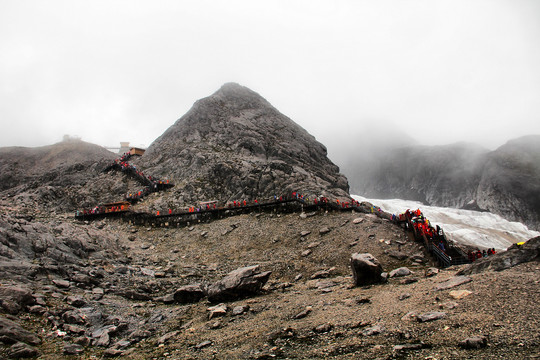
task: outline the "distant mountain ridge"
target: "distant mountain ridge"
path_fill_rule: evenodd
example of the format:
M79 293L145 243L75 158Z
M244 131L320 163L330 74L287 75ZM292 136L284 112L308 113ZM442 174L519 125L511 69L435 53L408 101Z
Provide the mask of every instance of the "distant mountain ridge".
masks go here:
M374 198L399 198L420 201L430 205L455 207L490 211L514 221L521 221L537 231L540 227L540 135L532 135L512 140L494 151L488 150L472 144L462 143L440 146L412 146L382 151L376 158L377 165L373 168L366 169L361 165L347 169L353 193L357 192L362 196Z
M87 179L89 174L95 174L96 163L105 163L114 159L116 155L102 147L97 145L78 140L69 140L46 146L30 148L26 147L8 147L0 148L0 191L34 181L42 184L54 182L65 185L70 184L79 184Z

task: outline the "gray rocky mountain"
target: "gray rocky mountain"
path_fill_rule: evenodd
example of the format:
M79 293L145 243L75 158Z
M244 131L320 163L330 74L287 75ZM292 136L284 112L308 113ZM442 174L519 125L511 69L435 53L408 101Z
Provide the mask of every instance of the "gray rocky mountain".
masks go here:
M479 207L504 216L515 221L520 221L540 231L540 135L524 137L510 141L487 155L475 199Z
M31 148L23 147L10 147L0 148L0 191L27 184L38 183L42 185L58 185L63 186L84 183L90 175L95 175L102 169L103 165L113 160L116 156L105 148L78 140L69 140L47 146Z
M540 136L528 136L511 141L492 152L474 145L463 143L441 146L411 146L384 151L384 155L379 155L379 164L366 170L361 162L354 169L355 173L363 173L362 177L349 176L353 189L359 189L359 195L376 198L398 198L416 200L431 205L490 211L515 221L521 221L535 229L540 229Z
M339 168L328 159L326 148L304 129L282 114L258 94L235 83L228 83L211 96L197 101L191 109L152 144L137 164L147 172L163 178L171 179L176 185L162 200L171 206L180 203L192 203L203 200L218 200L223 201L272 197L295 191L307 195L324 195L332 197L349 197L347 179L339 172Z

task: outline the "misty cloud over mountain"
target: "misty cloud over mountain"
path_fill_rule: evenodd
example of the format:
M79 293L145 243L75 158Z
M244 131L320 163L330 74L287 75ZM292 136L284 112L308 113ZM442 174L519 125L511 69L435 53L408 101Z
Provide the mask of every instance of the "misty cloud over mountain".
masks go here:
M351 193L373 198L398 198L419 201L431 205L487 210L512 220L521 221L536 229L540 228L540 185L538 181L540 177L540 136L532 135L513 140L493 151L472 144L462 143L440 146L424 146L420 145L404 146L377 142L373 143L372 138L365 140L369 155L354 156L338 161L341 166L341 171L347 175L351 186Z

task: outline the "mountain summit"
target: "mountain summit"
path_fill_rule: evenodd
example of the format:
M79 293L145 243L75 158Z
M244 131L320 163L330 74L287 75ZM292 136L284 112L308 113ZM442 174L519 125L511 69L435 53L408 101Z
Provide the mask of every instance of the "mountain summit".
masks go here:
M331 197L349 197L349 187L347 179L339 172L339 168L327 158L327 149L304 129L276 109L256 92L234 83L227 83L212 95L197 101L192 108L149 147L139 163L148 172L174 181L176 185L172 192L175 201L187 203L208 200L226 201L247 198L253 199L277 196L294 191L307 195L323 195Z

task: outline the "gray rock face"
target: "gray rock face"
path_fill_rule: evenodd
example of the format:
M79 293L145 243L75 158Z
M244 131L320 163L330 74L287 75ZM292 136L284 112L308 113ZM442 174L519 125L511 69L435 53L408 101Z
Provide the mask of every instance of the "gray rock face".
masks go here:
M116 238L105 230L101 230L93 227L87 227L81 224L75 224L67 223L59 224L28 220L24 218L1 214L0 219L0 277L4 279L30 278L38 272L53 272L68 276L65 269L69 265L81 265L85 260L103 256L117 256L119 249ZM32 302L31 294L23 290L10 292L6 290L0 290L0 296L17 296L15 301L22 305L29 305L28 301ZM79 280L83 280L80 274L71 274ZM58 284L64 283L56 280Z
M214 302L232 300L253 295L259 293L262 288L266 283L271 273L270 271L260 272L260 267L257 265L235 269L221 280L209 286L207 290L207 294L210 301Z
M12 314L17 314L25 306L33 305L35 303L35 299L32 294L30 290L22 287L16 286L0 286L0 303L3 308L8 312Z
M478 260L459 271L459 275L468 275L492 270L497 271L501 271L517 265L521 263L538 260L540 259L540 237L531 239L521 246L513 245L505 251L497 253L495 255Z
M177 186L162 196L166 202L168 197L193 203L205 199L228 200L266 198L295 191L307 195L322 195L348 197L348 183L345 177L339 173L339 168L328 159L326 148L305 130L277 110L258 94L237 84L228 83L209 97L197 101L191 109L150 146L139 162L146 172L174 181Z
M37 345L41 343L41 339L36 335L24 329L18 324L4 317L0 316L0 337L11 340L13 342L20 342L29 344L33 345Z
M350 261L355 285L358 286L369 285L378 283L383 282L382 276L383 270L381 265L376 258L372 255L368 253L362 254L354 253L356 254L352 254Z
M488 151L482 148L467 144L455 144L443 146L414 146L404 147L387 151L381 151L380 164L369 169L358 170L363 176L363 181L357 186L358 180L354 175L349 179L356 187L361 186L359 194L376 198L402 198L420 201L428 204L455 207L461 207L474 198L476 188L481 176L480 171L483 157Z
M184 304L197 302L205 296L205 292L200 285L187 285L179 288L175 291L174 296L174 301L178 303Z
M536 230L540 230L540 135L524 137L510 141L489 154L486 159L481 178L477 189L476 200L479 207L501 215L511 220L523 222Z
M9 348L7 352L10 358L18 359L21 358L33 358L39 356L39 351L33 347L27 344L19 342L19 343L14 344Z

